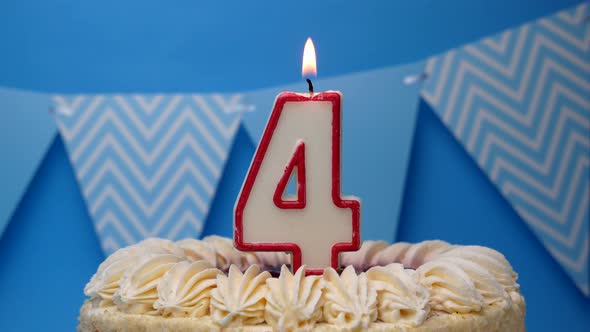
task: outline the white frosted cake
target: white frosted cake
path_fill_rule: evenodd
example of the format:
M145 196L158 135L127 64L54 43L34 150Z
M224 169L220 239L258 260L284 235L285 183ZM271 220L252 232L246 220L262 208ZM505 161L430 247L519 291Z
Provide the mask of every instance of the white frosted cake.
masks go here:
M305 276L301 268L294 275L288 270L289 256L283 253L254 253L236 251L230 239L212 236L201 240L188 239L176 242L159 239L150 239L115 252L102 263L83 291L89 298L81 308L78 331L89 332L132 331L209 331L213 330L260 331L485 331L525 331L525 303L516 281L517 275L503 255L486 247L452 245L442 241L427 241L416 244L398 243L391 245L378 241L365 241L359 251L341 254L342 270L326 268L322 276Z

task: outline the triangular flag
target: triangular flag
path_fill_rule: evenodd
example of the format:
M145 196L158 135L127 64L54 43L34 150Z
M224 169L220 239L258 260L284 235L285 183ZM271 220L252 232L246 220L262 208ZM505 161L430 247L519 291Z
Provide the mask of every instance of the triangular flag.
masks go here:
M590 295L590 214L590 26L587 19L590 15L590 6L585 3L570 9L448 52L431 60L428 65L429 76L422 95L504 196L586 295Z
M54 97L58 115L59 130L66 144L68 152L104 250L108 253L151 236L175 239L190 237L199 238L240 121L239 114L232 109L240 103L241 95L184 95L63 95Z

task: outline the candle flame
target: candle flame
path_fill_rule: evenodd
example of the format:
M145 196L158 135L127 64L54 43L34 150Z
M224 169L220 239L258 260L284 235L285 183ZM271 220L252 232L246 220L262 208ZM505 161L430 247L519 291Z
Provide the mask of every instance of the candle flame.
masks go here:
M302 74L303 78L312 76L314 77L317 76L316 56L315 49L312 39L309 36L304 47L303 57L302 70Z

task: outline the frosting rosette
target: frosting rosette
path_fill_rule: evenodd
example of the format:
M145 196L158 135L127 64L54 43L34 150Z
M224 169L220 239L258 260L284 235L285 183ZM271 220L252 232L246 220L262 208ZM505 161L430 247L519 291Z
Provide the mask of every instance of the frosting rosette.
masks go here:
M98 306L104 306L113 305L112 297L119 288L119 283L122 276L127 270L135 265L138 259L137 256L121 254L117 259L113 259L106 261L100 265L99 269L84 288L84 293L91 298L94 304Z
M410 243L403 242L399 242L388 246L375 255L374 262L376 266L385 266L394 263L401 263L408 249L412 246Z
M379 320L390 323L399 323L400 325L414 327L422 324L429 314L429 293L425 288L418 284L413 275L414 271L404 269L404 266L398 263L394 263L383 267L374 267L368 270L367 273L370 285L374 287L377 292L378 304L378 316Z
M204 241L193 239L184 239L176 242L176 244L183 250L186 257L192 261L196 261L203 260L207 262L212 266L215 267L217 264L216 252L214 248L211 244Z
M158 298L157 287L163 276L177 263L183 260L183 258L172 254L150 254L144 256L124 273L119 282L119 289L114 293L113 300L120 310L127 313L144 314L158 314L153 305Z
M401 262L405 268L415 269L423 264L432 260L453 247L452 245L444 241L438 240L431 240L429 241L425 241L409 246L407 250L404 254L403 258Z
M201 317L207 315L209 311L211 292L216 286L216 277L223 273L204 260L192 262L184 261L176 263L163 277L157 286L158 298L154 304L154 308L163 316L170 317Z
M258 324L264 322L264 315L266 302L265 298L268 288L265 281L272 276L267 271L260 273L259 265L252 265L243 274L236 265L231 265L227 276L223 275L217 275L217 288L213 289L211 293L211 313L213 321L223 327L229 326L252 325Z
M322 278L319 276L305 276L305 266L300 267L294 276L284 264L279 277L267 279L268 291L266 297L266 304L265 319L276 331L298 331L300 330L309 331L313 329L317 321L321 318L322 312L321 308L322 292L324 285Z
M357 272L365 271L368 267L371 267L377 265L377 260L380 253L389 246L386 241L364 241L361 246L359 250L355 252L343 252L341 255L341 265L346 266L352 265Z
M418 268L416 272L420 284L426 288L430 294L430 304L432 309L452 313L467 313L481 310L484 303L483 298L477 290L472 279L462 268L443 259L437 259L426 263Z
M258 264L263 268L277 268L283 266L281 265L286 265L290 264L290 255L284 252L254 252L258 260Z
M497 251L490 248L479 246L459 246L444 253L440 257L449 257L462 258L477 264L483 268L493 276L494 280L498 282L511 297L516 302L520 296L519 292L519 285L516 281L518 277L518 274L514 272L512 267L504 255Z
M178 256L183 257L184 253L183 249L174 242L166 239L158 238L148 238L139 242L135 246L144 251L141 252L144 253L148 252L155 253L167 253Z
M232 264L238 267L243 271L249 266L258 263L257 256L252 252L242 252L234 248L232 240L222 237L213 235L204 238L203 241L211 245L216 253L216 257L217 267L226 272Z
M366 273L357 274L353 266L347 266L340 275L332 268L325 268L323 278L325 282L325 290L323 296L323 318L328 322L344 329L355 331L359 331L367 329L370 323L376 320L378 315L377 308L377 294L375 289L369 285L368 279Z
M309 331L314 330L333 331L430 330L433 326L444 330L452 325L438 324L447 315L459 329L473 331L524 331L525 304L516 282L517 276L508 261L501 253L487 247L451 245L443 241L425 241L417 244L401 243L389 245L381 241L366 241L357 252L342 253L340 258L346 267L339 274L335 269L325 268L323 276L305 276L305 266L292 274L288 267L289 255L283 252L242 252L235 249L230 239L212 236L202 240L187 239L175 242L159 239L148 239L115 252L102 263L84 289L84 293L90 297L83 307L80 321L87 331L102 331L137 330L154 332L163 330L240 330ZM99 324L111 320L122 327L113 329ZM473 326L463 329L465 320L473 319ZM498 317L509 317L505 322L499 324ZM491 316L490 321L481 321L487 315ZM131 320L137 323L132 326L125 325ZM516 317L519 321L510 321L510 317Z
M157 238L148 238L134 245L119 249L105 259L105 261L99 265L97 271L85 287L84 290L85 295L90 296L98 306L105 306L113 304L112 298L114 294L119 288L119 282L123 274L130 268L136 264L136 261L148 254L171 254L181 256L183 255L183 251L171 241Z
M454 264L463 270L472 280L475 288L482 298L485 305L490 305L498 302L502 302L506 305L511 303L511 299L509 295L492 274L488 272L489 271L478 264L460 257L445 257L439 259L446 261L450 264Z

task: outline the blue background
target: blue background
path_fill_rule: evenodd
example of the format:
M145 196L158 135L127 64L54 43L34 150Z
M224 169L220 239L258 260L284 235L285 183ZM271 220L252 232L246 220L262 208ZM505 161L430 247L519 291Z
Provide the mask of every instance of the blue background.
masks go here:
M116 1L86 2L61 0L48 2L36 1L0 2L0 85L49 92L171 92L248 90L298 81L301 46L308 35L313 36L317 46L320 76L324 77L414 61L572 5L580 1L523 0L519 1L391 1L355 3L351 1L297 2L278 4L270 1L247 2L145 1ZM494 247L505 254L520 274L520 283L527 300L527 326L529 331L585 331L590 324L590 301L583 296L424 102L420 102L418 119L397 240L411 241L438 238L457 243L475 243ZM56 138L0 241L0 331L74 330L78 308L83 300L82 288L103 258L61 140ZM219 189L220 195L235 195L254 149L245 132L241 128ZM209 218L228 222L206 225L205 233L230 235L232 205L215 200Z
M50 103L50 95L35 93L13 89L7 89L0 87L0 110L7 113L2 115L4 121L0 121L0 142L7 142L0 145L0 156L11 156L7 162L0 162L0 182L1 186L0 195L0 238L14 210L21 198L22 193L26 192L27 186L34 175L55 134L55 127L52 114L47 110ZM16 141L21 144L8 144Z

